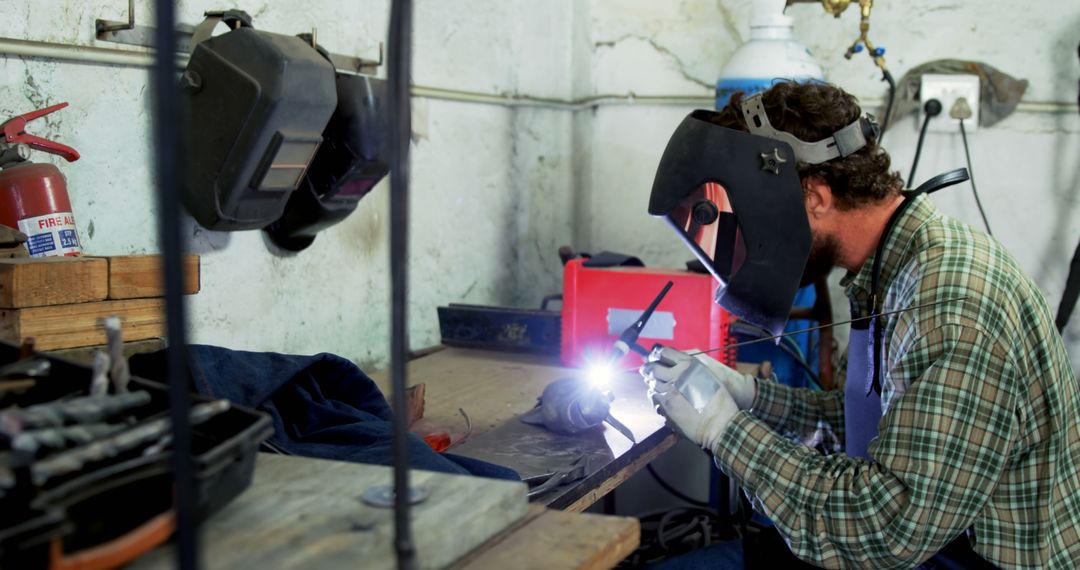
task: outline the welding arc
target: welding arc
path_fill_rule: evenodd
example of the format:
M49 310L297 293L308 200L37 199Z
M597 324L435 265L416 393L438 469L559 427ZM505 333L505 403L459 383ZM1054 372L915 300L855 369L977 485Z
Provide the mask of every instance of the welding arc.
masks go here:
M841 325L853 323L891 315L952 302L965 300L965 297L958 297L896 310L834 323L807 328L772 336L759 338L692 353L688 353L688 356L694 356L729 349L771 340L776 340L785 337L824 329Z

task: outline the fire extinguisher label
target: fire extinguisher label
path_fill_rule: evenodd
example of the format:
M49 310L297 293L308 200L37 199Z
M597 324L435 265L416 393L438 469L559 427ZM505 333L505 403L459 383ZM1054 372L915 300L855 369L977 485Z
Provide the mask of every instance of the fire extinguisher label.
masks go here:
M82 254L77 233L73 214L69 212L60 212L46 215L26 218L18 222L19 229L29 237L26 246L31 257L64 256L72 256Z

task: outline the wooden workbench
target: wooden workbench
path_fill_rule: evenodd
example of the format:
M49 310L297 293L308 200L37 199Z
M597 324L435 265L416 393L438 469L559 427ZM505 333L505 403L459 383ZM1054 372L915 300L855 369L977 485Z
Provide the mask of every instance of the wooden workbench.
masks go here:
M389 483L393 472L389 467L266 454L260 454L252 486L202 527L201 556L205 569L255 568L265 570L291 568L314 570L345 568L394 569L393 510L371 507L360 500L364 490L372 485ZM412 483L427 489L430 497L413 508L411 520L419 567L470 570L493 568L539 569L554 568L602 569L612 566L634 551L639 541L639 525L636 519L554 511L525 502L525 486L519 483L412 470ZM172 569L175 555L171 546L152 551L129 567L136 570Z
M468 440L449 452L500 464L515 469L523 477L543 474L565 466L579 456L585 456L590 463L586 478L536 498L541 504L570 511L582 511L604 496L674 444L676 437L664 424L664 419L654 411L646 396L646 387L637 373L627 373L613 381L611 386L616 398L612 406L612 414L633 432L637 443L633 443L608 425L589 433L570 436L555 434L543 428L522 423L518 418L531 409L547 384L559 378L581 374L578 370L560 367L556 359L532 355L458 348L445 348L413 360L409 364L409 384L426 383L425 419L438 425L454 426L464 423L459 408L471 418L472 432ZM390 396L388 375L384 372L372 375L382 390Z

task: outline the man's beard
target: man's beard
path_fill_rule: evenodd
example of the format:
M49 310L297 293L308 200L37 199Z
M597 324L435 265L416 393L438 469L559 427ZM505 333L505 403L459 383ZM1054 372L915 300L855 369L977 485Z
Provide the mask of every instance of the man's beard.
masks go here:
M814 235L812 239L811 250L805 266L800 284L801 288L826 277L836 265L839 247L837 241L834 236L822 236Z

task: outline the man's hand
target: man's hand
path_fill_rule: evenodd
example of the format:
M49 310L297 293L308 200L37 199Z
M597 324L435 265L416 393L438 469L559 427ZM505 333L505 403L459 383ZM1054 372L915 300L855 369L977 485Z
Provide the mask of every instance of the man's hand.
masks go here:
M665 366L672 368L672 372L684 362L692 360L696 360L706 367L715 381L724 386L731 395L740 410L751 409L757 394L757 380L752 376L740 373L719 362L705 354L694 354L694 356L678 350L658 345L649 356L649 363L644 366L648 367L655 363L661 363ZM660 378L670 378L672 373L661 373ZM700 353L695 348L689 353ZM701 406L708 401L707 397Z
M711 451L739 408L735 400L727 387L729 383L741 387L749 383L748 407L753 402L754 390L753 381L711 359L700 359L666 347L659 347L649 356L649 362L642 367L641 373L649 385L649 395L661 413L667 417L672 427L686 438ZM739 378L726 378L718 375L733 375ZM708 365L709 361L715 363L715 367Z

